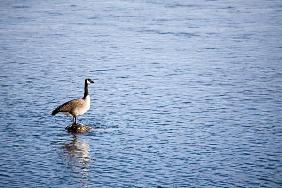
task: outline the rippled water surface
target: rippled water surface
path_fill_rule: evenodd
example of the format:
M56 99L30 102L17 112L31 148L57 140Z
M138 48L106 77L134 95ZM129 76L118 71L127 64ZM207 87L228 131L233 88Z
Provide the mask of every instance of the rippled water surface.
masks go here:
M273 187L282 187L282 39L282 2L278 0L247 1L243 0L201 0L197 1L181 0L169 0L63 1L22 0L0 1L0 140L1 144L0 157L0 187ZM92 108L78 120L93 127L94 131L88 134L75 136L66 132L64 128L71 123L71 118L63 116L52 117L50 113L58 104L83 95L83 80L87 77L97 80L95 84L90 86Z

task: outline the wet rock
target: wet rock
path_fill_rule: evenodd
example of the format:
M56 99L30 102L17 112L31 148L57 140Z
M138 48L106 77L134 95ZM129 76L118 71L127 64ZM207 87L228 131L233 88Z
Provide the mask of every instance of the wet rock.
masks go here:
M92 128L90 126L81 124L73 124L69 126L68 126L65 128L68 132L73 133L85 133L90 132Z

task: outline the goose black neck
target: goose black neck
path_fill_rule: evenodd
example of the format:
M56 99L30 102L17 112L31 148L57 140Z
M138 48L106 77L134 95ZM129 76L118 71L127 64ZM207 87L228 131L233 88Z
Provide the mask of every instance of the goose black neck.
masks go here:
M88 88L88 84L86 80L85 79L84 92L84 98L83 96L84 100L87 96L88 94L89 96Z

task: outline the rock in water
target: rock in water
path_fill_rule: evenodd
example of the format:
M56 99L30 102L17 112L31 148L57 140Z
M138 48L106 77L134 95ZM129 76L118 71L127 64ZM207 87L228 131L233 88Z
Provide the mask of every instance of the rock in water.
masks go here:
M81 124L73 124L69 126L68 126L65 128L68 132L73 133L85 133L90 132L92 128L89 126Z

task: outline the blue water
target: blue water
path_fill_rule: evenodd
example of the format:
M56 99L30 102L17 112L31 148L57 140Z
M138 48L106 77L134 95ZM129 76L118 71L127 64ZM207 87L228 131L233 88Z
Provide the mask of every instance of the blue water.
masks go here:
M79 0L63 1L22 0L0 1L0 123L0 187L269 187L273 188L282 186L282 15L282 1L254 0L202 0L196 1L174 0L131 0L101 1ZM66 101L83 95L84 78L92 78L97 82L90 87L91 101L91 109L77 120L94 128L93 132L83 135L74 136L66 132L65 127L71 124L71 118L63 116L50 116L51 111L58 105Z

